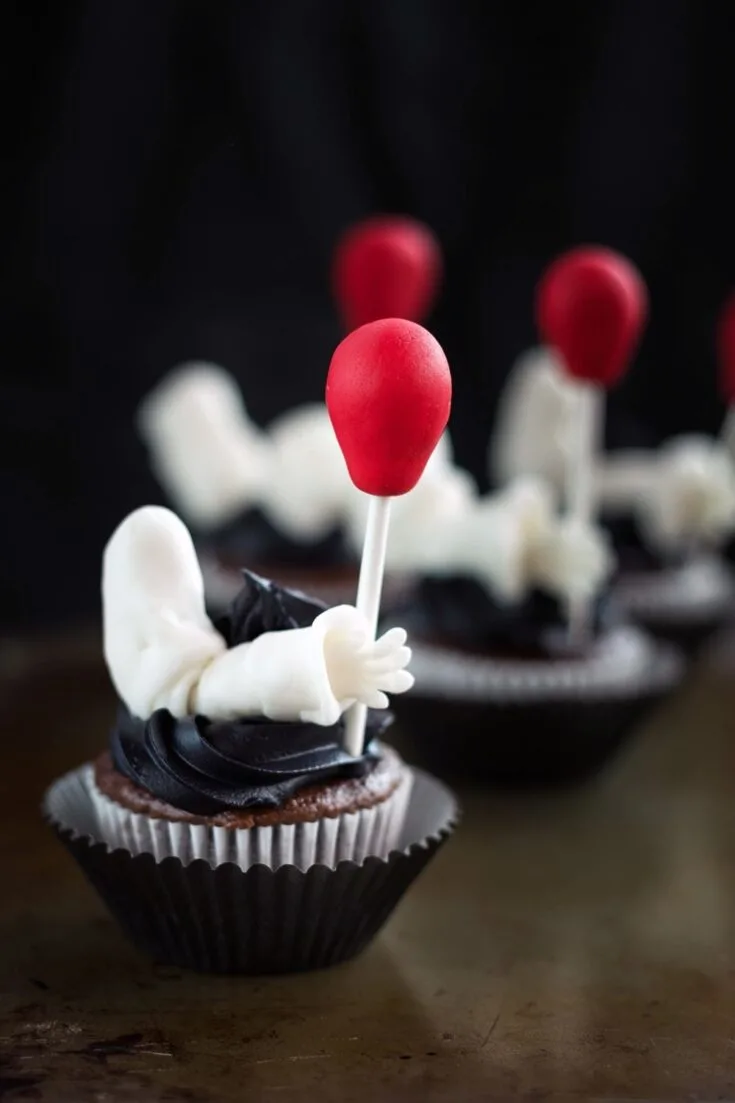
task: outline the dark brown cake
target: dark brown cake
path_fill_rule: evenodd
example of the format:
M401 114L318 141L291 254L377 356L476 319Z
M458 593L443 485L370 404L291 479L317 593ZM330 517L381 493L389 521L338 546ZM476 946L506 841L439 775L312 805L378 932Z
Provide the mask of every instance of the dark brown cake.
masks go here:
M280 807L242 810L229 809L212 816L198 816L176 808L154 796L115 769L109 751L100 755L95 762L95 781L98 788L106 797L134 813L141 813L155 819L240 829L309 822L359 811L377 805L392 795L409 774L399 755L389 747L382 746L381 755L371 770L360 778L342 778L305 787L291 796Z

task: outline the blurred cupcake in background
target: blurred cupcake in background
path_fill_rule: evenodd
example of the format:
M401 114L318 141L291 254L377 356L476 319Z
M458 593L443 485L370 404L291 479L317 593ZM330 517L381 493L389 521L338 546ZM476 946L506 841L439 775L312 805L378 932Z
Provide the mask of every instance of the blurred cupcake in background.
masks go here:
M735 467L725 443L713 437L681 435L656 448L623 449L598 455L595 465L595 496L601 521L609 532L618 562L614 591L624 611L652 632L689 648L695 647L733 614L735 594L731 573L719 551L735 529ZM521 358L512 372L503 397L490 450L490 475L501 485L510 478L529 474L542 476L561 492L574 423L575 409L574 390L553 352L539 347Z
M407 545L400 551L404 561L412 557L422 576L411 607L401 616L412 632L414 690L395 707L402 729L415 737L415 750L436 768L505 785L543 785L576 782L603 766L644 712L677 682L682 668L677 653L619 617L606 584L614 563L602 528L556 514L551 490L540 481L523 478L487 499L469 498L443 523L413 529L413 553ZM582 599L589 608L587 632L582 640L571 637L568 626L568 608Z

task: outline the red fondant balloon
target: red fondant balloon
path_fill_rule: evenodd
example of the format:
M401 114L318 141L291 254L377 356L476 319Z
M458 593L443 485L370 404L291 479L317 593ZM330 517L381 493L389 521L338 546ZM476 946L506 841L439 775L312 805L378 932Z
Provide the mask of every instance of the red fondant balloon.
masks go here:
M371 321L387 318L402 318L422 322L431 308L437 289L441 272L441 256L438 243L430 229L421 223L407 218L392 215L367 219L348 230L336 248L333 264L334 293L348 331Z
M546 270L537 289L536 311L538 328L545 343L557 350L568 372L576 378L605 386L613 385L626 370L640 338L647 315L648 297L644 281L635 266L623 256L608 249L597 247L580 247L566 253L554 261Z
M721 389L728 404L735 404L735 293L732 293L726 302L723 308L719 319L717 337Z
M426 329L408 320L383 319L360 327L345 338L336 349L331 361L326 386L326 402L331 420L352 480L359 489L375 496L403 495L416 484L448 421L452 386L448 364L441 346Z

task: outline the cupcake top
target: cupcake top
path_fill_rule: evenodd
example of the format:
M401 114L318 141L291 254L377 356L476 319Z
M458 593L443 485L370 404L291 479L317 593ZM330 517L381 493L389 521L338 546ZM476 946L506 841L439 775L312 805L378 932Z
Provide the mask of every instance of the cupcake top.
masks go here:
M103 570L104 643L106 661L122 704L110 745L116 770L164 802L188 812L207 815L227 809L276 806L300 788L325 780L361 776L373 769L380 753L377 738L389 723L387 692L404 692L413 682L405 668L410 658L404 630L395 628L373 643L366 620L351 605L328 609L301 594L288 591L245 571L242 590L228 614L214 626L205 613L202 578L190 534L180 520L168 510L147 506L131 514L114 533L106 549ZM357 701L371 708L364 750L355 757L342 749L343 713Z
M461 647L511 655L552 655L565 647L567 610L571 601L585 598L594 610L593 627L605 624L606 602L604 587L613 563L604 532L596 526L557 516L550 489L538 480L520 479L498 494L466 500L451 518L420 535L417 531L415 556L422 575L408 619L413 629L424 637Z

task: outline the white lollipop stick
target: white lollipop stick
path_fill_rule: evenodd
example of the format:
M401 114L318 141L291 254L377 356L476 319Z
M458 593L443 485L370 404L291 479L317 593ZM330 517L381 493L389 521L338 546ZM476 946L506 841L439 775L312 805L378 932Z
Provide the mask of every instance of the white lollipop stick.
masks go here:
M371 496L369 502L366 531L360 570L356 602L356 609L366 617L374 640L377 631L386 555L391 498ZM356 757L362 754L364 743L368 707L358 701L345 715L344 750Z
M567 456L566 487L567 507L569 518L587 525L593 520L596 502L595 472L601 436L604 410L604 391L598 384L576 381L578 392L578 410ZM588 598L574 598L569 601L568 616L570 641L581 646L586 642L590 628L590 602Z

